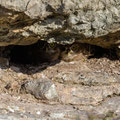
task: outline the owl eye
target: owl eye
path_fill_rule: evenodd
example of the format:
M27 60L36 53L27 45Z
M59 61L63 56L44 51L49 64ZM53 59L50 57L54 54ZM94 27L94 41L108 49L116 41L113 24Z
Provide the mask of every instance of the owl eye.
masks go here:
M55 43L49 43L49 47L51 48L55 48L56 44L55 46Z
M79 49L79 45L72 45L71 48L72 51L76 51L76 53Z

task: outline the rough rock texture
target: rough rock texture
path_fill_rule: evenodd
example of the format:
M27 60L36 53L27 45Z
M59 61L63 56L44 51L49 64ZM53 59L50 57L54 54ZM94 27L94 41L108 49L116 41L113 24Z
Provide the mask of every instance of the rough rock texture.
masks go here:
M40 0L10 0L4 1L6 0L0 0L0 35L0 45L2 46L11 45L9 44L25 45L32 44L39 40L45 40L49 42L55 42L63 44L70 44L74 42L74 41L78 41L83 43L87 43L97 45L104 47L109 47L118 46L120 43L120 1L118 0L44 0L46 1Z
M117 53L119 57L120 55L120 0L0 0L0 46L8 46L9 50L7 51L10 56L0 55L0 120L76 120L120 120L120 60L111 56L115 55L114 49L112 52L108 50L110 54L104 53L104 55L95 57L94 55L89 59L82 54L81 50L75 53L68 53L72 51L67 51L67 58L66 58L63 51L63 60L58 60L59 56L62 54L57 45L57 50L47 48L43 49L42 43L39 47L41 51L40 52L33 43L35 43L39 40L47 41L48 43L55 42L61 44L72 44L74 42L87 43L105 48L117 48ZM34 47L26 48L26 46L12 46L10 49L8 45L29 45L33 44ZM26 66L25 62L30 61L38 62L36 66L32 66L35 64L28 63ZM101 55L102 49L100 49L97 55ZM39 62L44 58L43 63ZM8 52L12 50L10 55ZM67 48L68 45L64 46ZM2 51L1 47L0 51Z
M26 92L34 95L36 98L41 99L53 100L57 99L58 96L56 90L55 85L50 81L42 80L38 79L40 80L29 81L23 85L23 90L24 88Z
M70 62L61 61L58 63L43 63L37 66L27 65L14 64L10 62L9 67L5 61L4 68L0 67L0 119L3 120L27 120L25 119L32 120L120 120L120 60L115 60L113 61L105 57L101 58L83 59L80 54L78 54L79 60L70 61ZM23 92L24 89L27 93Z

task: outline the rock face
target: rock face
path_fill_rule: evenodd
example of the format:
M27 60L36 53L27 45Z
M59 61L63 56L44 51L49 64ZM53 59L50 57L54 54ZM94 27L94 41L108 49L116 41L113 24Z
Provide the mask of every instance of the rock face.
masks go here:
M120 1L118 0L44 0L46 1L38 0L10 0L4 1L6 0L0 0L0 36L0 46L5 46L13 44L16 45L27 45L32 44L38 41L39 40L45 40L49 42L56 42L60 44L70 44L76 41L83 43L87 43L104 47L106 48L111 47L118 46L120 43Z
M72 61L67 62L65 61L56 62L48 63L37 64L37 66L21 64L15 64L10 61L8 66L6 59L1 57L1 63L4 67L0 66L0 120L23 120L27 119L32 120L120 120L120 60L111 60L105 57L99 58L94 58L88 59L80 53L77 53L77 56L79 59Z
M115 55L112 59L112 55L116 52L119 57L120 55L120 0L0 0L0 46L8 46L6 47L0 47L0 120L23 120L27 119L32 120L120 120L120 62ZM101 52L102 49L95 53L101 54L100 58L94 55L90 56L88 60L84 53L84 49L79 49L78 43L84 43L95 45L94 47L100 46L104 48L116 48L115 52L109 51L109 55L106 50L103 56ZM92 54L92 48L88 47L88 53ZM40 44L33 44L40 40L44 42L45 46L41 41ZM63 44L66 49L62 51L63 46L58 44ZM52 44L48 45L45 41ZM55 46L54 42L59 43ZM33 62L38 63L34 66ZM32 63L26 62L31 60ZM82 44L80 48L84 47ZM9 46L10 45L17 45L15 46ZM28 48L25 47L29 44Z

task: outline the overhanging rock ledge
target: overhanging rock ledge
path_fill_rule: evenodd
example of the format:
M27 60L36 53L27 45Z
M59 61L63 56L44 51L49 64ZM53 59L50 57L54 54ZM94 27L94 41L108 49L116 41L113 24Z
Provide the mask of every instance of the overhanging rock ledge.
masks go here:
M106 48L115 47L117 48L120 44L120 1L118 0L43 0L10 0L4 1L6 0L0 0L0 46L17 45L29 45L34 43L38 41L39 40L44 40L50 42L55 42L59 44L71 44L76 41L82 43L86 43L99 46Z

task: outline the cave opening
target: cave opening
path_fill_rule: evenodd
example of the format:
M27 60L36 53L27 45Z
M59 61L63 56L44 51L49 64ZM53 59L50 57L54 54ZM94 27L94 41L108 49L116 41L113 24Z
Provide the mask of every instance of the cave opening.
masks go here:
M35 64L40 63L43 61L42 54L43 49L44 51L44 46L45 44L46 43L42 42L39 44L40 43L24 46L17 45L13 46L9 46L13 48L11 48L10 57L10 61L11 63L20 64Z
M12 48L10 52L10 62L13 63L18 64L22 64L26 65L27 64L36 65L41 64L47 62L47 63L58 60L59 56L59 53L56 53L60 51L57 51L57 48L55 44L53 45L43 41L40 41L34 44L25 46L21 46L15 45L16 46L11 46Z
M19 45L13 45L9 46L2 48L4 47L0 48L3 49L1 55L3 57L8 58L11 64L20 64L24 65L28 64L33 65L38 65L44 63L50 63L55 61L59 61L64 57L61 57L62 53L64 53L68 54L72 48L72 51L75 51L78 55L78 52L83 52L83 56L84 54L86 55L87 53L87 57L88 61L90 59L96 58L97 59L104 57L106 57L112 60L118 59L116 52L114 48L112 49L107 49L100 47L92 45L77 43L75 43L71 45L59 45L54 43L50 43L50 44L44 41L40 41L36 43L35 44L23 46ZM76 44L79 46L80 47L76 49Z

